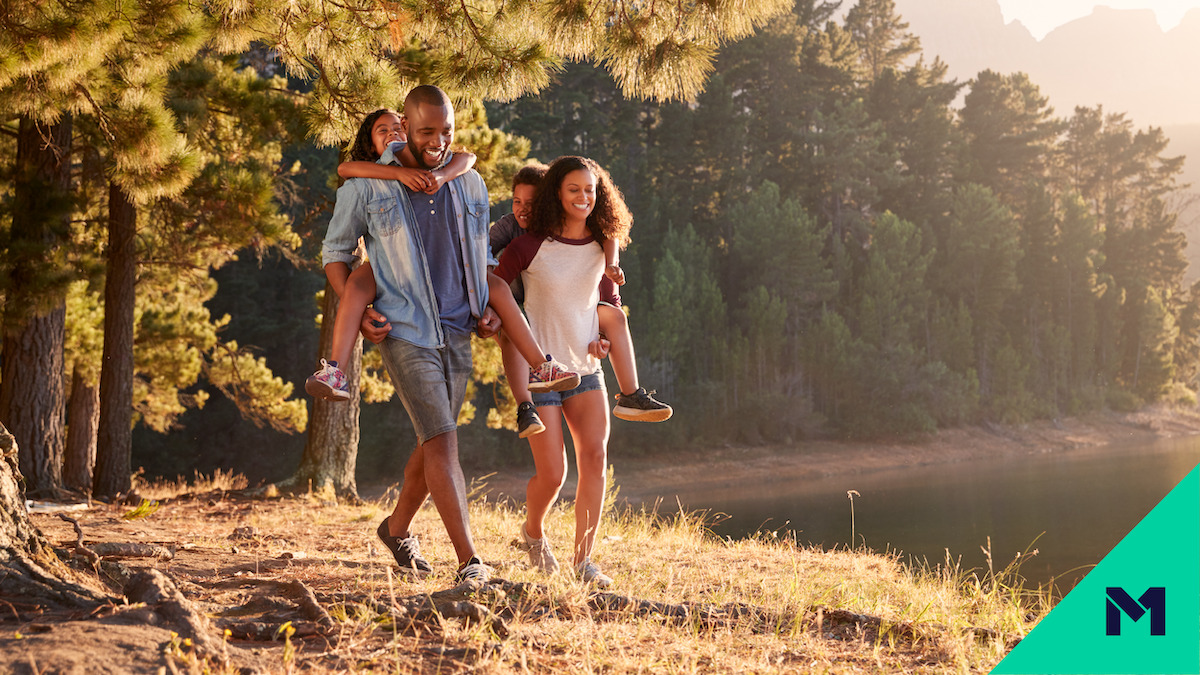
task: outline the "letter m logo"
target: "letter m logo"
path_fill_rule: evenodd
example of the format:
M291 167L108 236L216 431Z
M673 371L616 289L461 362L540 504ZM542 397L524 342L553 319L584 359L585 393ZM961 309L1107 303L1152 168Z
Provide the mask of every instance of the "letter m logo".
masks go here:
M1126 614L1135 622L1141 619L1146 613L1150 613L1150 636L1166 636L1165 587L1151 587L1135 601L1125 590L1119 587L1107 587L1106 632L1108 636L1121 636L1121 613Z

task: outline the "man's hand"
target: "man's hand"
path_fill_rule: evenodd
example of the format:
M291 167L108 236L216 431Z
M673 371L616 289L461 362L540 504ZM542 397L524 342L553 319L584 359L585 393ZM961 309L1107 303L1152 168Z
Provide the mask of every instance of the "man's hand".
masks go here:
M381 343L387 336L391 329L391 325L384 316L372 307L368 307L365 311L360 326L360 331L365 339L375 344Z
M477 334L482 338L488 338L492 337L498 333L501 327L501 319L490 306L484 308L483 312L477 323Z
M588 353L598 359L606 358L610 350L611 342L607 339L603 337L600 337L588 344Z

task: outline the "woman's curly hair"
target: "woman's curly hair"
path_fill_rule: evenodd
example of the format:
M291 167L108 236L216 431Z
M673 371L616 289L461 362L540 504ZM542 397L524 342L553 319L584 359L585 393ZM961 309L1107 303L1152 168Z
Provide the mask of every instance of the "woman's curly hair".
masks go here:
M367 115L361 124L349 149L348 161L362 161L373 162L378 160L380 155L375 152L372 137L373 124L382 116L386 114L392 114L399 118L400 114L392 109L382 108Z
M595 207L586 222L588 230L597 241L615 240L622 249L627 247L633 218L620 191L613 182L609 173L591 159L577 156L562 156L551 163L536 193L528 230L530 234L543 237L556 235L561 232L564 214L559 196L559 190L566 176L576 170L589 170L596 179Z

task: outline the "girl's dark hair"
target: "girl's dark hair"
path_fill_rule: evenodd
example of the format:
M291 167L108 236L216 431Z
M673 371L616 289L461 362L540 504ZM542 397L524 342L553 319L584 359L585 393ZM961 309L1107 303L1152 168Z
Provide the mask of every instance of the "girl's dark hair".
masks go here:
M588 230L597 241L614 239L622 249L629 244L629 233L633 219L620 191L612 181L611 176L592 159L575 156L564 156L557 159L549 166L535 196L528 232L541 237L556 235L561 232L564 214L558 192L565 178L572 171L589 170L596 179L595 207L586 222Z
M379 159L379 155L375 151L372 139L372 131L374 123L383 115L390 114L400 117L400 114L393 110L386 108L381 108L367 115L360 126L353 142L349 149L348 161L366 161L373 162Z

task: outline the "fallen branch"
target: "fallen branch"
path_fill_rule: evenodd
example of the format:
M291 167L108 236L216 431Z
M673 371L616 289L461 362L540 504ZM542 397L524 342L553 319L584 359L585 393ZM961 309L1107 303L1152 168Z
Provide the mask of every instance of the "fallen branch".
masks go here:
M100 556L110 558L152 558L160 560L172 560L175 554L168 548L153 544L147 544L132 542L100 542L92 545L91 549Z
M77 520L63 514L57 514L60 519L69 523L73 526L76 536L75 546L73 553L85 559L95 569L100 561L100 556L94 551L84 546L82 529Z

